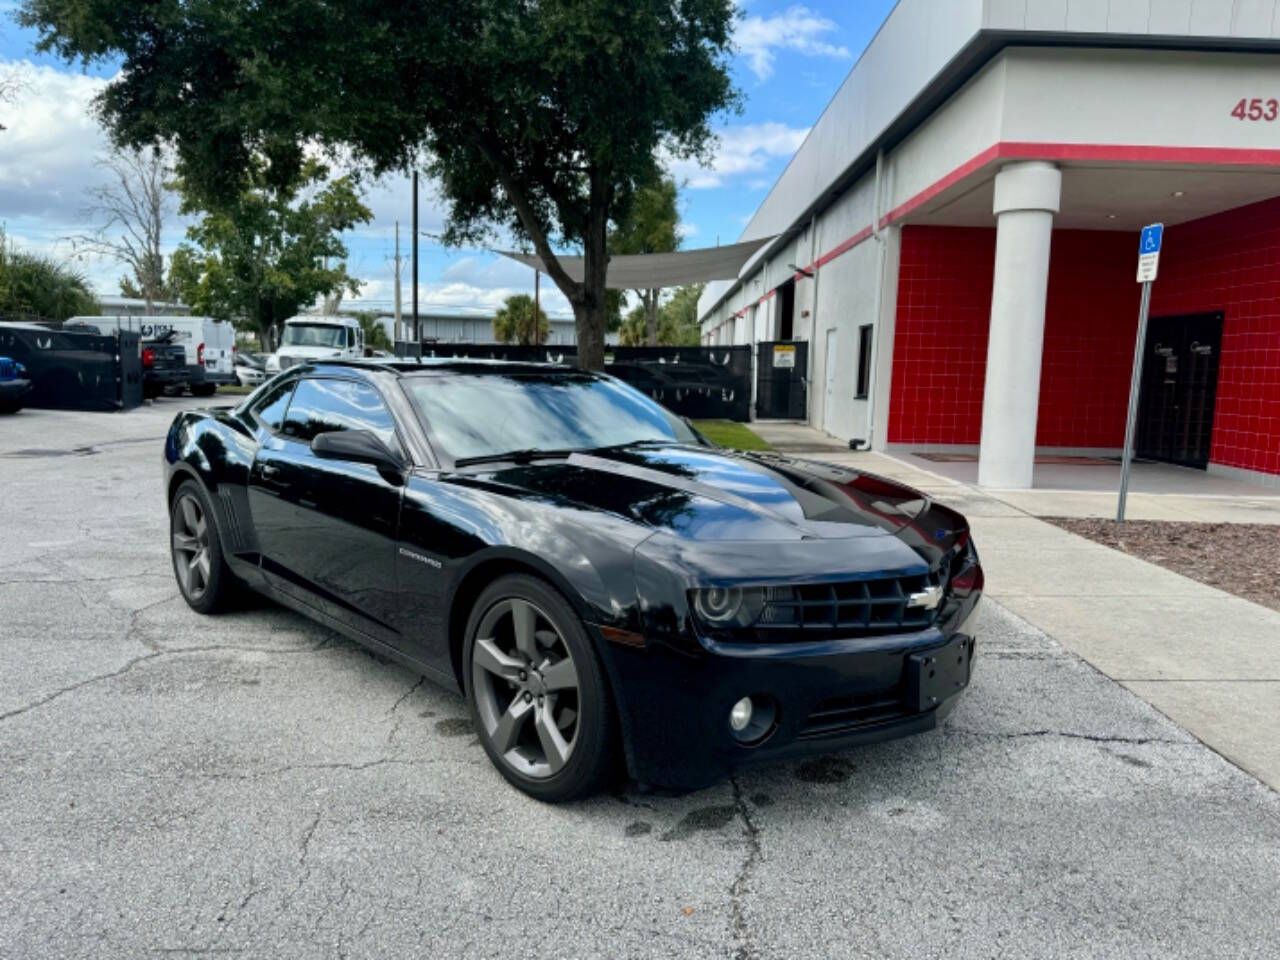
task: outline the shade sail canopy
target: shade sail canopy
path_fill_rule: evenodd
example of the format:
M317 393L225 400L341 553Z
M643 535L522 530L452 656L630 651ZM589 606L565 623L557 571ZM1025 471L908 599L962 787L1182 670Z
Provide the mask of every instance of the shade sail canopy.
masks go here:
M611 289L651 289L681 286L715 280L736 278L744 265L761 247L773 240L772 236L731 245L666 253L611 256L607 271L606 286ZM583 258L579 256L561 256L556 258L574 282L581 282L584 274ZM504 255L541 271L548 272L537 255L510 251L501 251Z

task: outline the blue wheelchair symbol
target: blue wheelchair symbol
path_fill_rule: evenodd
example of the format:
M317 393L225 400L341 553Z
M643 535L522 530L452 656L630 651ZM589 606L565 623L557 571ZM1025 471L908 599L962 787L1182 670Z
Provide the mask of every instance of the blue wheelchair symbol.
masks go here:
M1162 244L1163 224L1155 224L1143 228L1140 241L1140 254L1152 254L1160 252Z

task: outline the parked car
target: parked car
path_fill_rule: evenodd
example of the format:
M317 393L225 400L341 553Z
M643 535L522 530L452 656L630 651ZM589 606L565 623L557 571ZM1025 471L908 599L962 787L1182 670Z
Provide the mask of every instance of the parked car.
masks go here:
M266 369L268 373L275 373L301 363L322 359L357 359L364 356L364 340L362 328L356 318L342 315L298 315L285 321L279 349L267 359Z
M0 414L9 414L19 412L23 405L24 399L32 387L25 366L8 356L0 356Z
M464 694L479 741L506 780L535 797L554 802L592 792L623 762L639 781L680 789L705 785L743 765L833 750L925 731L946 718L969 681L975 643L967 625L981 594L984 576L964 517L910 488L854 469L773 455L738 454L710 446L665 408L615 378L563 367L460 360L304 364L270 381L234 409L181 412L174 420L164 446L172 560L180 591L192 609L210 614L245 584Z
M240 386L247 387L255 387L263 383L267 376L262 364L254 360L251 355L237 353L234 368L235 376Z

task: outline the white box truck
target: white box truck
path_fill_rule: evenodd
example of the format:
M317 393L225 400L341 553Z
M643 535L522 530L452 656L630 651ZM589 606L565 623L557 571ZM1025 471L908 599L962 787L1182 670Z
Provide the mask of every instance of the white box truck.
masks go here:
M137 331L143 340L155 339L166 333L172 333L172 342L184 347L186 358L187 384L193 396L211 396L219 385L232 385L238 382L234 371L235 349L235 332L232 323L199 316L85 316L72 318L67 323L80 322L95 326L104 334L119 329Z

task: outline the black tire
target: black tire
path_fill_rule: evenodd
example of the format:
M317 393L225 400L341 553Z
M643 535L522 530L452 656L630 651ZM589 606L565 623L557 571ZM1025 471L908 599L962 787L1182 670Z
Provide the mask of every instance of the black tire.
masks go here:
M563 802L588 795L601 788L616 766L618 741L613 700L606 677L592 643L580 618L560 593L544 581L530 575L519 574L500 577L480 594L468 618L463 653L464 687L473 726L484 749L503 777L530 797L546 802ZM556 648L567 650L576 677L569 705L556 706L557 699L570 697L569 688L546 696L548 704L544 715L542 694L534 702L528 689L520 692L523 680L497 692L499 696L512 695L507 712L522 698L530 702L530 719L520 736L545 743L542 739L544 716L558 727L554 712L559 709L562 718L576 709L570 751L562 766L546 775L531 775L518 768L508 755L528 749L536 753L538 746L516 748L508 753L496 748L490 725L495 715L494 688L505 684L474 662L481 624L510 603L532 605L538 616L537 622L551 629L535 630L541 644L545 635L557 632L558 639L544 649L543 669L559 665L551 660ZM476 690L478 670L482 681L493 684L488 692ZM542 674L532 669L528 673L537 675L541 692Z
M23 403L21 399L9 401L0 401L0 414L16 414L22 409Z
M235 578L226 565L216 521L210 501L202 487L195 480L185 480L176 490L169 506L171 561L180 593L192 609L203 614L216 613L229 607L235 595ZM203 531L197 530L183 504L189 498L193 502L203 523ZM180 538L194 539L195 543L179 548ZM186 562L188 571L186 577L179 564ZM198 561L201 550L205 556L203 561Z
M190 391L194 397L209 397L215 395L217 388L217 384L211 383L200 383L190 385Z

